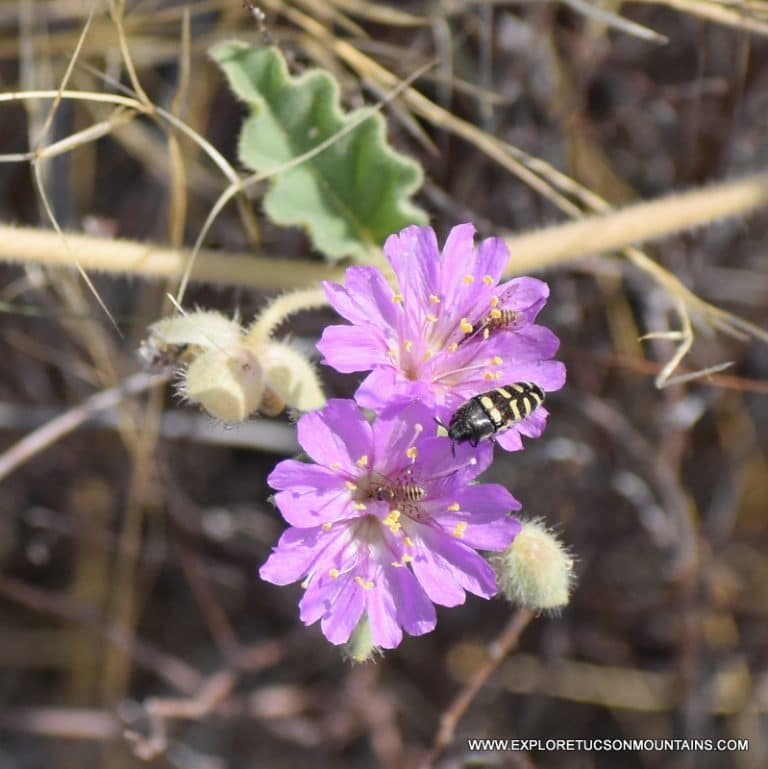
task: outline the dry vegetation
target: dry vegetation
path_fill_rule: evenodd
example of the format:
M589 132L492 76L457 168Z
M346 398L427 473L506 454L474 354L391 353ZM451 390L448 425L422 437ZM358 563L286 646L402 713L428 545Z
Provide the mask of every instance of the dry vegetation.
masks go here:
M507 604L476 600L441 614L438 629L372 664L353 666L295 616L298 591L263 584L256 573L282 527L264 480L277 458L295 452L294 428L286 417L225 429L174 401L161 378L141 374L134 353L148 325L172 310L165 295L176 290L208 214L226 197L196 260L183 302L252 317L271 292L334 273L313 254L303 234L271 225L260 212L261 181L244 184L234 147L242 114L205 51L226 37L280 44L296 71L317 64L337 75L348 106L381 103L393 143L423 163L427 178L419 197L441 235L455 222L473 220L483 235L509 235L516 270L545 271L553 290L545 321L561 336L570 385L552 399L549 431L521 454L499 458L488 475L509 485L529 513L554 523L577 555L578 588L563 616L535 618L474 698L435 761L438 766L756 768L768 765L768 346L768 219L761 208L768 198L768 3L758 0L683 0L523 2L311 0L261 2L266 21L239 0L2 0L0 9L0 258L23 264L2 266L0 412L0 768L139 767L144 756L162 767L415 767L426 759L443 715L466 683L480 682L488 646L510 621ZM464 737L748 737L747 753L467 753ZM684 210L677 200L628 220L611 220L610 208L742 177L747 186L709 187ZM286 331L310 349L331 312L317 311L294 319ZM515 233L597 213L607 222L519 238ZM328 394L348 395L355 381L325 372ZM636 242L678 232L642 252ZM522 620L501 638L513 646Z

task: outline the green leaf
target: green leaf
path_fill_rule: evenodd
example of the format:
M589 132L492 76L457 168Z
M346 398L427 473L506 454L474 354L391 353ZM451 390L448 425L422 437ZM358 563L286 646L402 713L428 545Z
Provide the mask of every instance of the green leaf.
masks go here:
M304 226L316 248L333 260L349 256L365 262L388 235L414 223L426 223L426 214L409 199L423 181L419 164L395 151L386 143L384 118L376 112L318 154L270 178L271 186L264 199L265 212L276 224ZM360 110L344 113L340 105L338 82L328 73L316 68L295 77L290 75L282 54L274 47L257 48L235 40L216 45L210 52L226 74L235 93L250 106L251 114L242 126L239 147L241 161L256 172L267 172L300 157L359 118Z

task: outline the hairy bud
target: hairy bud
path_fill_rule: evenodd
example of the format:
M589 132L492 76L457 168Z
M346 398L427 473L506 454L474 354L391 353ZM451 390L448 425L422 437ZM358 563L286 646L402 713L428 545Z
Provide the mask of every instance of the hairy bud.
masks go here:
M341 646L341 650L342 656L346 659L356 663L361 663L369 661L380 654L381 650L374 643L367 614L364 614L347 642Z
M513 604L536 610L556 610L568 604L573 581L573 559L567 549L553 533L549 531L541 520L523 521L522 528L508 549L490 559L496 571L500 592Z
M198 404L213 417L228 423L242 422L257 410L270 415L277 415L287 407L303 412L318 409L326 403L315 368L299 351L282 342L274 341L267 331L258 334L258 323L246 332L236 321L216 312L197 311L185 315L164 319L150 326L148 339L141 344L140 357L150 367L176 365L179 369L179 392L191 402ZM272 325L280 314L273 310L267 317ZM286 297L278 299L285 312ZM295 302L289 309L296 309Z
M182 389L183 395L191 402L200 404L211 416L228 423L242 422L258 409L264 394L264 381L263 370L256 356L245 348L237 348L233 350L206 350L189 365L183 378Z

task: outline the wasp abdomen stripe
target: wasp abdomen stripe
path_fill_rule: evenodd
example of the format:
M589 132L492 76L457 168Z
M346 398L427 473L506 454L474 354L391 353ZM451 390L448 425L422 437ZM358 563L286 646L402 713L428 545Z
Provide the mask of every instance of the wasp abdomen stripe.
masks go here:
M448 432L452 440L459 442L469 441L473 446L485 438L492 438L497 433L505 430L526 418L542 404L546 395L540 386L531 382L518 382L505 385L473 397L457 409L450 421Z

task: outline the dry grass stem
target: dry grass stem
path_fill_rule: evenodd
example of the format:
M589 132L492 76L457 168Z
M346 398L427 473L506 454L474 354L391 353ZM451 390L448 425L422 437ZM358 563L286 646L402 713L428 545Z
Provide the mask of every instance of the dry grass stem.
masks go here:
M248 253L227 254L212 250L202 252L192 271L192 280L217 284L258 288L268 291L290 289L325 279L342 280L344 269L339 267L333 268L321 263L262 256ZM71 249L77 253L79 262L88 270L156 279L180 279L190 256L190 252L161 245L72 233L66 233ZM62 249L55 233L46 230L0 225L0 259L14 262L73 268L74 263L69 254ZM13 242L12 247L6 242L9 236Z
M99 412L113 408L125 399L146 391L168 381L169 374L148 375L142 372L129 377L116 387L96 394L80 404L26 435L0 455L0 481L16 469L36 455L50 447L63 437L75 430L83 423Z

